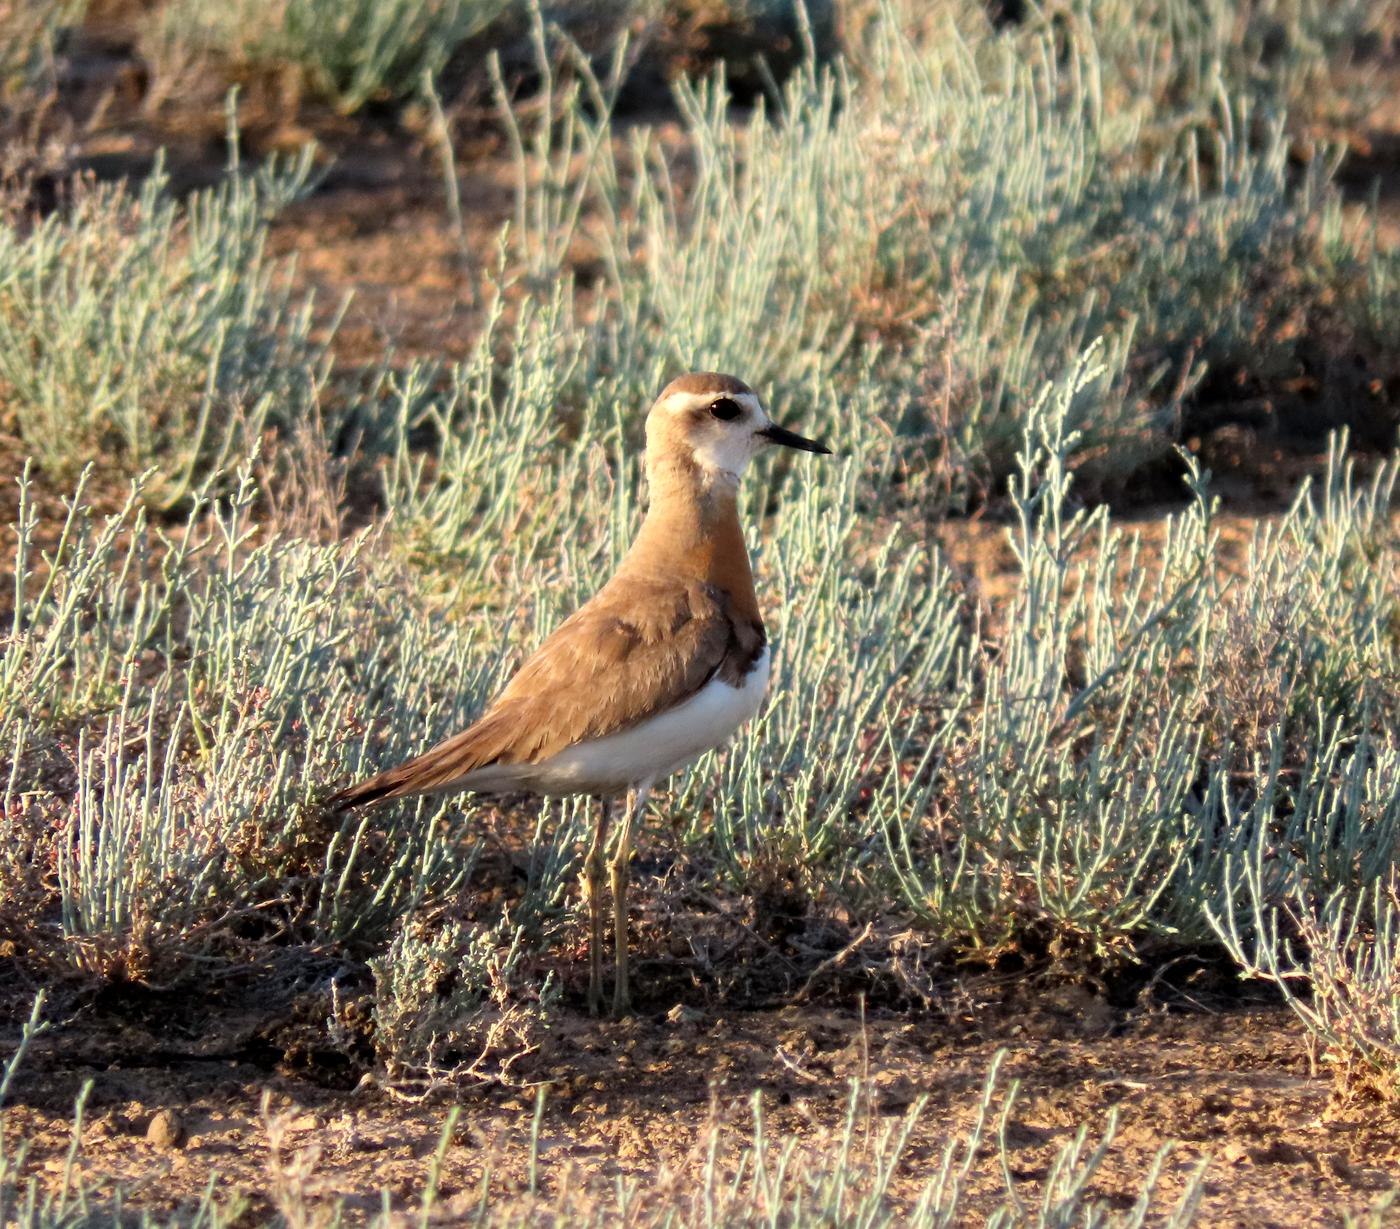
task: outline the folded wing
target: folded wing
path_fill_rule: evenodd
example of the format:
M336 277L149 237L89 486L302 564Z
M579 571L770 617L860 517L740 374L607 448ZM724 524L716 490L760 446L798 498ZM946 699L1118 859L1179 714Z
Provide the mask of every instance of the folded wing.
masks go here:
M737 685L762 650L765 636L760 623L735 617L724 592L703 583L669 583L619 576L550 635L474 725L409 761L334 795L328 802L338 809L411 794L448 789L479 769L496 764L539 763L575 744L621 732L690 698L717 674Z

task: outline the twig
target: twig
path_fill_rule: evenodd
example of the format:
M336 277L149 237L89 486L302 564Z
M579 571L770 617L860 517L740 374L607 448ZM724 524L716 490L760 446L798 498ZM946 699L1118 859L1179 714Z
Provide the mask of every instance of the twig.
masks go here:
M868 922L858 936L842 949L819 964L809 976L803 986L788 1002L793 1005L804 1001L818 978L827 972L842 965L854 952L870 938L874 925Z
M467 242L461 203L456 163L449 123L430 72L425 68L420 87L432 115L434 140L438 147L447 208L452 231L464 271L469 273L471 269L471 255Z

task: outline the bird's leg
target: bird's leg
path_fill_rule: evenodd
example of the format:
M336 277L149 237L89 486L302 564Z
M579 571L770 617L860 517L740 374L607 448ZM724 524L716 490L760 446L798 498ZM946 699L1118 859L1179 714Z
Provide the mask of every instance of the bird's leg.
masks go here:
M630 1002L627 965L629 942L627 908L627 893L636 809L634 801L636 791L629 791L626 803L626 811L610 867L614 918L615 970L613 1012L614 1018L620 1018L630 1010Z
M610 816L608 799L600 798L597 818L592 839L584 864L584 878L590 916L590 935L589 946L590 976L588 1002L590 1014L595 1016L601 1013L603 1000L602 981L602 956L604 936L602 898L604 870L604 852Z
M626 812L610 868L614 915L615 969L613 1016L619 1019L630 1011L630 995L628 979L628 954L629 942L627 900L630 865L635 830L650 791L650 781L629 790L626 802Z

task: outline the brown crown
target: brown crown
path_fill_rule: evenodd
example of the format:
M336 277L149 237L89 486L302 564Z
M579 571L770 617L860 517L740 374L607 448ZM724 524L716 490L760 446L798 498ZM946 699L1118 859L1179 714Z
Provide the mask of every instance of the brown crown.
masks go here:
M724 395L753 394L753 390L744 382L731 375L713 372L693 372L681 376L671 381L662 391L657 400L662 400L673 394L680 393L699 395Z

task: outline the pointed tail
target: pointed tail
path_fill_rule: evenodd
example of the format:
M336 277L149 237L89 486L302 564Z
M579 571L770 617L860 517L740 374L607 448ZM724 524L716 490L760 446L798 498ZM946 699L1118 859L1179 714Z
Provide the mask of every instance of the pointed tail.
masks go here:
M465 731L394 767L331 795L325 804L337 812L386 800L458 787L469 788L464 780L471 772L498 759L503 748L501 723L489 715Z
M379 774L334 793L327 799L325 805L333 812L337 813L361 806L367 805L401 795L394 793L396 783L389 779L397 769Z

